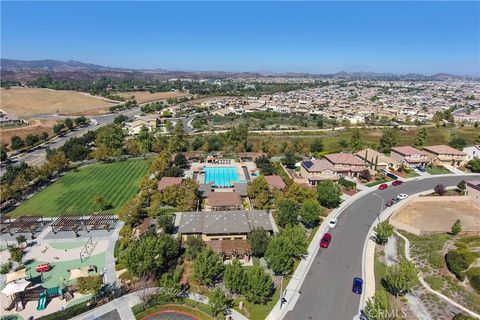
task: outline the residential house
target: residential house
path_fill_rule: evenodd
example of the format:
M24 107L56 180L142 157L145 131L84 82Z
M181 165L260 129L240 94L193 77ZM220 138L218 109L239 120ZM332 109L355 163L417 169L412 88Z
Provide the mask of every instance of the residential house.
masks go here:
M391 157L387 156L384 154L370 148L365 149L360 151L356 153L356 156L365 161L369 166L371 168L375 170L383 170L381 169L388 170L386 169L397 170L401 164L399 162Z
M336 171L334 166L331 163L324 159L311 159L313 160L302 161L300 168L300 175L304 178L308 180L308 184L312 185L316 185L320 182L324 180L338 180L339 178Z
M180 177L162 177L158 184L157 189L157 190L161 192L167 188L168 187L173 186L177 186L181 184L183 179Z
M243 209L243 204L241 196L238 192L233 191L231 192L211 192L207 194L205 202L205 211L226 211L239 210Z
M452 166L457 167L462 165L466 162L467 156L466 152L461 151L446 145L437 145L433 146L427 146L422 149L427 152L430 156L430 160L435 164Z
M472 160L476 158L480 158L480 145L475 145L473 146L464 148L463 151L464 152L466 153L466 161L468 161Z
M262 228L272 234L277 230L273 217L267 211L255 210L247 211L218 211L196 212L189 212L177 213L178 232L184 242L191 236L201 236L203 241L216 252L222 255L226 261L234 258L238 258L244 262L249 262L251 249L247 239L248 234L255 228Z
M278 190L282 191L285 189L286 185L282 178L280 176L274 175L266 175L264 177L268 184L271 190Z
M347 153L336 153L332 154L325 155L325 159L331 164L332 164L336 173L339 174L355 177L358 176L361 171L367 169L366 164L364 161L358 158L351 154Z
M135 135L139 134L140 131L143 126L147 127L148 130L151 131L157 126L157 121L155 118L154 120L150 119L138 119L131 122L127 122L125 125L128 131L129 135Z
M473 181L467 181L466 184L466 196L467 196L475 203L479 205L480 205L480 180L475 180Z
M426 166L430 161L429 157L427 153L410 146L401 146L397 147L393 147L390 154L390 157L398 161L399 163L411 166Z
M16 114L12 113L5 113L1 111L0 112L0 126L17 125L21 124L26 123L25 121L19 118Z

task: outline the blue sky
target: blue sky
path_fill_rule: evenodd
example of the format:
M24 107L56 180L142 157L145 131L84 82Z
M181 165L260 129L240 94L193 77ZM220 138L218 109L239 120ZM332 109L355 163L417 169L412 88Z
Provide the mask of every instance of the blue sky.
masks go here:
M28 60L43 59L76 60L111 66L135 68L165 68L173 70L209 70L331 73L342 70L405 73L414 72L428 74L443 72L458 74L480 75L480 2L241 2L9 2L1 1L1 57Z

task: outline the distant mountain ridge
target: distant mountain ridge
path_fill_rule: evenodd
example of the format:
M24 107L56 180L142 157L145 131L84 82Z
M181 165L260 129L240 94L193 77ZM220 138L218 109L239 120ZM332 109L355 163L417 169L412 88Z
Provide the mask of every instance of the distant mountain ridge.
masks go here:
M466 77L443 73L431 75L413 74L415 73L403 74L367 72L352 72L342 71L331 74L320 74L296 72L278 73L265 71L259 72L239 72L217 71L174 71L160 68L150 69L135 69L104 66L100 65L72 60L64 61L49 59L28 61L13 59L8 59L0 58L0 68L2 77L6 80L15 80L19 81L32 79L43 74L50 74L54 73L58 78L93 79L100 76L107 76L115 78L150 78L155 79L176 78L190 78L194 79L209 78L229 78L252 77L283 77L287 78L302 77L308 77L315 78L319 77L332 78L363 79L386 79L425 80L434 80L465 79Z

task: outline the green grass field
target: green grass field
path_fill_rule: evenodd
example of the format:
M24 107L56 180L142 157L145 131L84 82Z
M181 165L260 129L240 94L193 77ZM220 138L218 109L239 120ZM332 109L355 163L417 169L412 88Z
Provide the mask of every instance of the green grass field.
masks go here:
M100 206L93 201L96 197L101 196L114 207L110 210L113 214L118 211L124 203L138 192L138 186L140 181L147 171L149 164L149 160L132 160L107 164L98 164L82 167L77 171L69 173L62 177L56 182L39 193L27 201L10 213L11 217L17 217L21 215L36 214L40 214L46 217L59 215L72 212L86 215L96 211L100 211Z

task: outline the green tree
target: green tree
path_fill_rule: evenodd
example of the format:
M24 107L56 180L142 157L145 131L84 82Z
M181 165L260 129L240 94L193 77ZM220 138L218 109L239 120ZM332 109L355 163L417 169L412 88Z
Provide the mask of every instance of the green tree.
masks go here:
M256 257L262 257L264 254L267 248L268 244L270 240L270 235L267 231L260 227L261 228L254 228L248 235L248 240L251 246L251 254Z
M450 146L456 149L461 150L466 146L468 142L467 141L464 137L455 135L456 136L453 136L449 143Z
M186 255L189 260L192 261L196 258L197 254L201 252L205 247L205 244L202 239L201 236L190 236L187 238L186 245Z
M90 122L89 121L85 116L81 116L76 118L75 117L74 123L75 121L75 125L80 126L82 126Z
M362 135L359 129L352 129L350 133L350 144L353 152L357 151L361 149L363 145L363 142Z
M308 244L305 232L303 228L299 225L288 225L282 231L280 235L281 238L286 238L291 243L292 247L292 251L291 252L294 258L300 258L306 254L307 254L307 250Z
M385 153L389 153L393 147L397 145L399 141L398 136L397 130L393 128L389 128L389 129L384 130L381 138L379 144L379 150Z
M242 266L238 259L234 259L231 264L230 264L225 267L224 280L225 286L231 293L236 294L241 294L244 289L246 284L246 280L245 271Z
M423 147L427 141L428 135L426 128L422 127L417 133L415 137L414 146L417 147Z
M301 206L305 201L314 199L313 200L317 199L317 194L315 190L311 188L302 186L299 184L294 182L289 186L287 191L285 193L285 198L287 198L294 201L295 202L297 206Z
M324 145L322 139L318 138L313 139L310 144L310 149L311 153L313 153L322 152L324 149Z
M42 141L47 141L49 137L48 133L44 131L43 131L40 138L41 138Z
M149 128L144 125L142 125L138 134L137 139L140 145L141 153L145 154L151 151L154 139L154 135L153 134L149 129Z
M459 234L462 230L460 219L459 221L458 218L452 226L451 229L451 234L455 235Z
M253 267L248 269L246 273L246 281L244 290L244 294L247 300L248 301L257 304L264 304L268 301L271 296L273 292L273 283L270 275L265 272L262 267L258 266Z
M391 315L390 300L388 294L383 290L377 290L374 295L374 296L367 300L366 305L364 309L365 314L369 320L392 320L397 319Z
M118 125L122 125L129 120L128 116L124 115L119 115L115 117L113 123Z
M21 236L17 236L16 239L18 245L20 245L26 242L26 237L23 235L19 235Z
M165 303L169 303L178 301L179 297L182 292L182 286L180 282L181 278L182 271L183 271L181 267L177 267L173 273L164 273L161 277L159 284L161 288L159 295L159 300Z
M381 222L375 226L374 230L376 234L375 237L375 241L380 245L384 245L388 242L389 236L390 238L393 234L393 226L388 223L388 221L383 221Z
M286 166L288 168L294 168L295 164L297 160L294 153L291 151L287 151L285 154L285 158L284 156L281 160L282 164Z
M294 262L293 258L295 249L293 245L289 239L285 237L273 237L269 244L265 253L265 258L269 266L275 274L279 275L283 275L287 274L291 271Z
M279 200L277 211L277 222L279 226L284 227L288 225L289 224L297 224L298 222L298 209L296 204L293 200L286 198Z
M215 317L220 313L226 312L224 311L229 308L230 302L228 298L226 296L221 288L215 288L209 298L209 303L210 309L214 316Z
M118 214L120 220L121 220L126 224L132 226L137 225L145 214L141 201L136 197L129 200L123 205Z
M24 147L25 144L22 138L18 136L15 135L11 137L11 141L10 146L13 150L18 150Z
M63 123L58 123L53 126L53 130L54 134L58 134L57 135L61 133L65 128L65 124Z
M269 208L270 204L270 191L269 186L264 176L260 176L248 182L247 190L248 196L252 199L254 199L254 207L258 209L265 209Z
M180 249L179 242L169 235L162 235L158 236L143 236L140 240L130 244L124 252L122 256L122 260L131 274L136 276L140 276L148 274L159 276L176 264Z
M461 181L457 184L457 188L461 191L464 192L466 189L466 182L467 181L463 180Z
M10 258L14 261L20 263L22 260L23 256L23 252L19 247L13 246L9 246L8 249L10 254Z
M325 180L320 182L317 186L318 202L323 206L327 208L334 208L338 206L341 202L341 192L339 186L330 180Z
M201 284L206 285L213 285L216 281L220 279L224 268L222 259L219 255L214 252L209 248L207 248L198 253L194 262L194 276L197 281Z
M472 172L476 172L476 173L480 172L480 158L478 159L474 159L469 161L467 166Z
M455 315L452 320L475 320L475 318L469 316L462 313L459 313Z
M65 126L68 130L72 130L74 126L74 123L72 119L70 118L66 118L64 121Z
M307 199L303 204L300 210L299 214L301 218L302 223L307 227L310 228L317 226L320 220L321 207L317 201L318 200L311 199Z
M96 135L95 143L98 147L103 146L107 152L108 156L118 156L122 154L123 142L126 135L125 130L119 125L115 124L111 124L102 127L97 130Z
M34 145L38 142L40 141L40 140L39 136L31 134L28 134L25 139L25 144L29 147L33 146Z
M0 147L0 161L5 161L8 157L6 149L2 147Z
M412 289L417 285L419 281L417 275L418 273L414 264L404 259L402 259L398 264L387 268L386 274L384 278L385 284L387 288L390 292L396 296L402 295L406 293Z
M78 292L85 295L90 294L94 295L98 294L100 290L103 285L103 281L101 276L97 275L99 276L95 276L81 277L77 279L77 288Z

